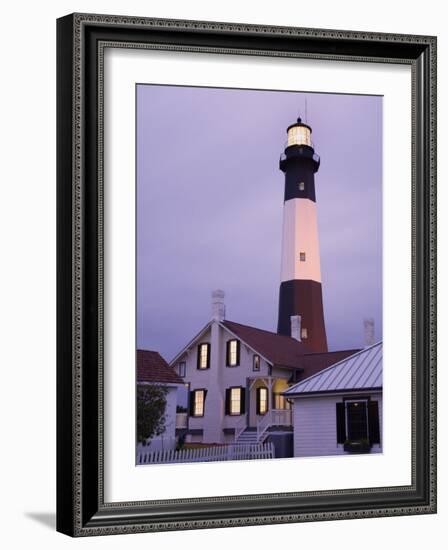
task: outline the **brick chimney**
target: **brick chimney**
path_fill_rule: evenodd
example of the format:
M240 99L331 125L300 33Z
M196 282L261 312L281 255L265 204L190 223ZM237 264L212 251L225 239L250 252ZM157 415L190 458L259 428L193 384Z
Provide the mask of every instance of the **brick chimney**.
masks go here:
M364 332L364 347L366 348L372 346L375 342L375 328L374 319L372 318L366 318L363 320Z
M212 320L220 322L225 319L225 301L224 303L225 294L223 290L214 290L212 293Z

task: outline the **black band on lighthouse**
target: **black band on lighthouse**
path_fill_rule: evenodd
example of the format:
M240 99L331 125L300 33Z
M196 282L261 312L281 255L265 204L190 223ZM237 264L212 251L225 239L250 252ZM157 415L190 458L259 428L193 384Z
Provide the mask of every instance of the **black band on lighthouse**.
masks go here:
M278 326L277 332L284 335L291 336L291 316L300 315L302 328L306 330L306 336L302 340L309 348L313 352L328 352L323 308L322 291L321 283L310 280L292 280L282 282L280 288Z

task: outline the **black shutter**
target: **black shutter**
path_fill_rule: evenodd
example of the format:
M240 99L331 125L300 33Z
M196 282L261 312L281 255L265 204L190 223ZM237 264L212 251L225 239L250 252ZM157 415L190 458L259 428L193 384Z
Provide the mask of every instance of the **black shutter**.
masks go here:
M211 346L208 342L207 347L207 368L210 368L210 356ZM204 398L205 400L205 395Z
M343 444L346 439L345 416L345 403L336 403L336 413L337 435L337 444Z
M200 343L197 347L197 369L200 369L200 357L201 345Z
M369 404L368 419L369 417L369 432L370 444L380 444L380 433L379 418L379 414L378 401L370 401Z
M227 388L226 390L225 397L225 413L226 415L230 415L230 398L231 388Z
M240 414L245 414L245 388L241 387L240 394Z
M229 339L226 343L226 366L229 366L230 350L230 341Z
M260 399L261 387L258 387L256 390L256 414L260 415Z
M236 363L239 367L240 361L240 341L238 340L236 341L237 349L237 358Z
M189 394L189 412L190 416L194 416L194 409L195 395L195 391L190 391Z

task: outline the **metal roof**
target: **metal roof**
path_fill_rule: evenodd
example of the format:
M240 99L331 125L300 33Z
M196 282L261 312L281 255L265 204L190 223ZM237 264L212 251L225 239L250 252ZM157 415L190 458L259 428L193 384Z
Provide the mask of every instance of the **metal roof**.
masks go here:
M370 389L375 388L382 389L382 342L380 342L342 360L299 383L293 386L282 394L289 396L300 394Z

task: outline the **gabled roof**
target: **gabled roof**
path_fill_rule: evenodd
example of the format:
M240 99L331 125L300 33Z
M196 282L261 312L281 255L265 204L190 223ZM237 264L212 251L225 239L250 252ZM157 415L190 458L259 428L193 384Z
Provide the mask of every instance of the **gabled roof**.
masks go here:
M183 384L183 381L158 352L146 350L137 350L137 383L148 382L160 383Z
M370 347L365 349L331 366L295 385L284 392L284 396L290 396L340 391L378 389L382 389L382 341Z
M359 350L346 350L330 352L314 353L303 343L292 338L265 330L227 320L219 323L224 329L241 340L270 364L279 367L303 370L303 376L308 377L337 362L357 352ZM170 362L171 367L190 349L199 341L210 328L213 323L209 322L190 341Z
M206 332L210 329L212 322L213 321L210 321L191 339L187 345L183 347L179 353L171 359L170 364L172 367L177 361L177 360L181 358L185 353L187 351L194 345L196 341L203 337Z
M310 353L309 349L305 344L290 337L230 321L225 320L221 324L228 329L261 355L274 365L279 366L297 368L301 367L299 362L301 357L305 354Z

